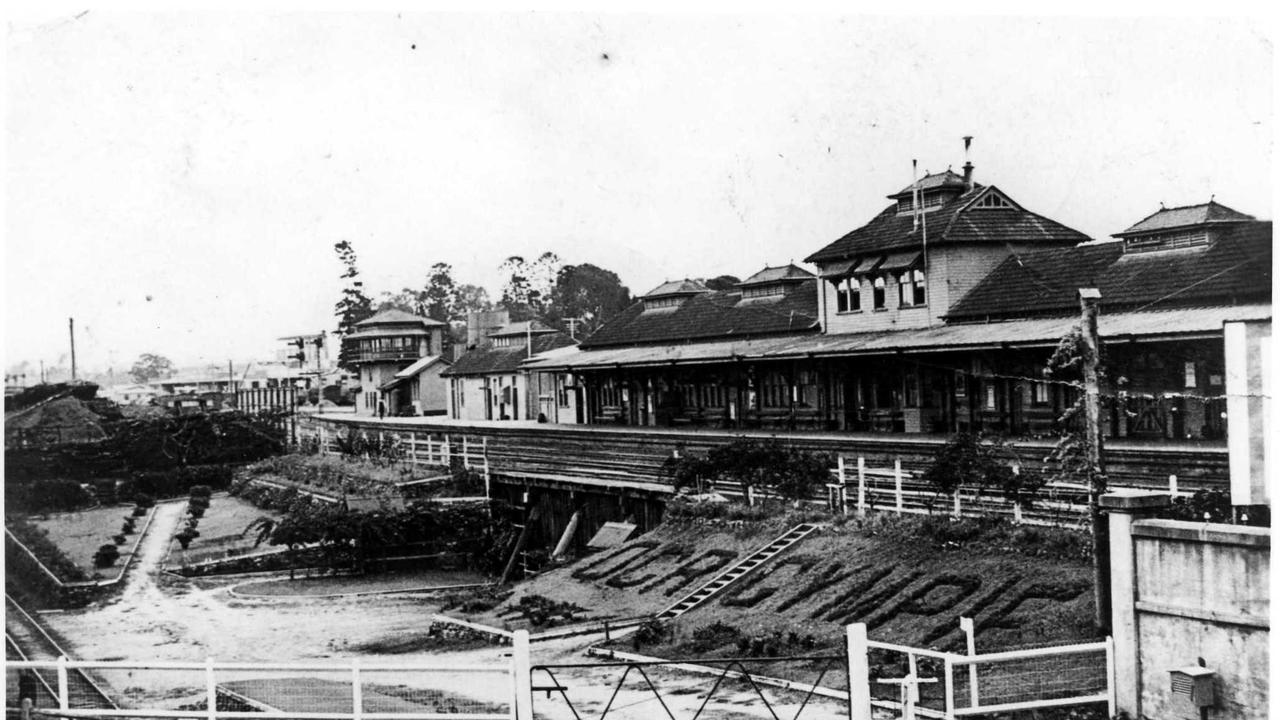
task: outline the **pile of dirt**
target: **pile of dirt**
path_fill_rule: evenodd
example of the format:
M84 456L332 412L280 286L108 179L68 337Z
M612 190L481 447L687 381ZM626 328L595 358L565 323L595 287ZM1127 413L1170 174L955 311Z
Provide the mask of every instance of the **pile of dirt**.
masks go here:
M24 410L6 414L5 421L6 441L15 440L22 436L41 443L76 442L89 442L104 439L106 435L99 416L89 409L83 401L74 397L61 397Z

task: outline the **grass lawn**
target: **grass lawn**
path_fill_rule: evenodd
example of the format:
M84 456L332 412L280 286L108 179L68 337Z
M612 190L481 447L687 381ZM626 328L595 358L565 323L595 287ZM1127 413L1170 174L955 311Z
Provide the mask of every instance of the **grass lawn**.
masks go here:
M119 546L120 558L112 566L105 568L95 568L92 558L101 545L113 542L112 537L120 532L125 517L131 514L133 506L121 504L81 511L48 515L42 518L32 517L32 522L47 531L49 536L70 560L92 577L96 574L103 579L114 579L121 574L128 556L140 537L140 533L146 521L146 517L137 518L135 532L126 536L126 544Z
M282 596L317 596L343 594L402 591L444 586L485 583L488 579L481 574L465 571L424 570L402 573L383 573L361 576L333 576L276 580L253 583L239 586L236 592L247 595Z
M186 560L188 564L210 559L242 554L254 551L255 535L240 536L246 527L256 519L263 516L280 519L280 513L259 508L242 499L219 494L213 497L209 508L199 522L196 530L201 534L192 541L186 553ZM170 560L175 561L181 558L181 551L177 549L175 540L175 547ZM184 509L184 521L176 527L179 532L185 525L186 514ZM257 549L264 550L271 548L265 544Z

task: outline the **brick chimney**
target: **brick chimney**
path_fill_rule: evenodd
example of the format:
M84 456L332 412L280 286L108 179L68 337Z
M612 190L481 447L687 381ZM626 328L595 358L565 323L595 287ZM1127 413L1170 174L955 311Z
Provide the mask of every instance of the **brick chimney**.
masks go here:
M973 185L972 175L974 166L969 159L969 150L973 136L964 136L965 156L965 163L963 167L963 179L966 191L972 189Z

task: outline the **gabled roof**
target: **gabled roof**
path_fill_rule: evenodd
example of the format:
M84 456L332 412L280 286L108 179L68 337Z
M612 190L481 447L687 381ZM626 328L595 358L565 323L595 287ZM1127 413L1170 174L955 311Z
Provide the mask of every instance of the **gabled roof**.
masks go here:
M789 283L785 291L774 301L767 303L743 302L742 291L708 291L689 298L678 307L656 312L646 312L643 301L637 302L607 322L580 345L584 349L609 346L657 343L677 343L713 339L728 339L753 336L811 332L818 328L817 288L815 279L811 278L798 283Z
M963 177L948 169L942 173L926 174L919 182L919 190L923 192L933 190L945 188L953 188L964 191L966 184ZM911 195L917 186L913 183L896 193L886 196L893 199Z
M553 333L557 331L536 320L512 322L489 334L490 338L517 336L523 336L528 334Z
M498 347L490 346L473 349L456 360L452 366L440 374L444 376L467 376L517 372L522 364L531 353L524 345ZM553 334L535 335L532 339L532 355L577 343L568 334L558 332Z
M418 374L429 367L437 363L442 363L447 365L451 364L441 356L432 355L421 358L402 370L395 373L395 378L410 378Z
M739 283L738 286L745 286L785 282L800 282L814 278L814 274L792 264L779 267L766 267Z
M444 326L445 323L429 318L416 315L394 308L390 308L379 312L370 317L355 324L359 328L367 328L372 326L392 324L419 324L425 326Z
M899 214L893 205L886 208L867 224L847 234L806 258L806 262L821 263L848 260L861 255L921 246L924 231L930 247L952 243L1031 243L1049 246L1072 245L1089 241L1089 237L1062 224L1021 208L979 208L972 205L988 188L976 185L972 189L944 204L940 208L924 213L924 228L915 228L912 214Z
M1072 313L1079 312L1078 288L1095 286L1101 292L1103 309L1147 306L1170 307L1270 301L1272 248L1272 222L1253 222L1229 227L1208 247L1152 252L1124 253L1124 242L1112 241L1010 256L953 306L947 317L948 321L991 319Z
M1124 237L1171 229L1218 223L1231 223L1253 221L1254 217L1234 210L1211 200L1204 204L1171 208L1162 208L1124 231L1115 234L1114 237Z
M644 296L652 298L667 296L704 293L710 291L701 281L686 279L682 280L672 281L665 282Z

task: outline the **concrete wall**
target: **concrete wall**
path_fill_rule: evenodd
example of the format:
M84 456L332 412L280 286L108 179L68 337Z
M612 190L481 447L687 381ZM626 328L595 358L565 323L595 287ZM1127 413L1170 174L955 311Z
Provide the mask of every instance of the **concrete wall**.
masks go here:
M1275 441L1274 434L1270 432L1270 392L1271 326L1269 321L1224 323L1224 341L1228 419L1228 442L1230 466L1232 505L1269 504L1269 491L1266 483L1268 459Z
M1223 720L1267 717L1269 704L1269 669L1270 530L1261 528L1164 520L1135 520L1134 515L1151 506L1154 494L1107 495L1103 504L1110 509L1113 610L1113 634L1116 644L1118 707L1135 717L1200 719L1199 713L1184 696L1171 693L1171 670L1201 664L1215 672L1215 701L1208 718Z

